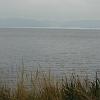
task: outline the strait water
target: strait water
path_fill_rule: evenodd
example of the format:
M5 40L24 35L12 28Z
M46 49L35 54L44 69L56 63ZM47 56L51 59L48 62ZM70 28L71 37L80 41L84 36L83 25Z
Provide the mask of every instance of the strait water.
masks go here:
M92 74L96 71L99 71L100 67L100 30L92 29L49 29L29 28L1 28L0 31L0 77L3 77L3 79L9 79L9 77L13 77L12 78L16 77L16 71L18 71L24 62L25 70L32 71L32 70L36 71L38 67L39 68L43 71L52 70L50 71L56 74L60 74L69 73L73 71L77 73L87 73L91 75Z

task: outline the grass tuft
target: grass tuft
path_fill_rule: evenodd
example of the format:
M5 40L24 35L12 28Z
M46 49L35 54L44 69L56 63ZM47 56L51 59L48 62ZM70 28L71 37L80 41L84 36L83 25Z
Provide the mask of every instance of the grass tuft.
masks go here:
M38 69L35 73L35 75L32 71L29 77L23 70L22 72L20 76L21 76L19 80L20 80L15 87L17 88L9 88L9 86L3 85L0 86L0 100L100 100L100 80L98 76L96 71L96 76L94 80L84 79L80 79L80 77L74 74L71 75L69 79L69 77L62 78L62 81L56 81L56 79L52 78L52 77L49 72L49 75L48 75L44 73L40 73ZM27 79L26 77L27 75Z

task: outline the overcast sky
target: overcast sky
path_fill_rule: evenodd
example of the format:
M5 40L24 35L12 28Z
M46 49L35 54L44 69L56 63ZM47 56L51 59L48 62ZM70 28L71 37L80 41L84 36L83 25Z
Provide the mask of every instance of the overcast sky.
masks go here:
M1 20L3 18L20 18L42 20L63 20L61 21L66 20L100 20L100 0L0 0L0 16Z

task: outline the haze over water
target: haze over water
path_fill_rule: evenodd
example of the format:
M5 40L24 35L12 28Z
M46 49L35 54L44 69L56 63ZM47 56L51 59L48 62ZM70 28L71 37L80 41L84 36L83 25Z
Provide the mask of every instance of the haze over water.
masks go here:
M41 67L42 71L46 71L50 69L53 73L59 74L58 73L62 74L65 72L69 72L69 73L73 71L77 73L84 72L88 73L89 74L96 71L100 69L100 30L92 29L54 29L36 28L1 28L0 31L0 75L6 78L14 75L11 75L16 73L12 73L22 66L22 57L25 67L25 69L31 71Z

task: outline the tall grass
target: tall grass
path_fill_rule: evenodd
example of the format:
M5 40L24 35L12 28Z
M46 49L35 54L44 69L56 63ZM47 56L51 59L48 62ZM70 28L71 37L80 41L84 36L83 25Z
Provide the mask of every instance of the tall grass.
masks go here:
M58 81L51 76L49 72L49 75L48 75L44 73L39 73L41 72L37 70L35 73L31 72L30 76L26 76L28 75L26 74L23 69L22 72L19 78L19 80L16 86L15 87L17 88L12 88L4 84L5 85L0 86L0 100L100 100L100 80L98 76L96 71L96 76L94 80L84 79L80 79L80 77L74 74L71 75L70 78L67 78L67 76L63 78L61 79L63 80Z

